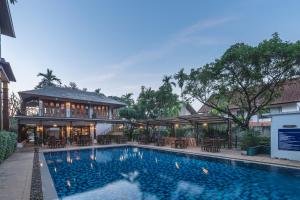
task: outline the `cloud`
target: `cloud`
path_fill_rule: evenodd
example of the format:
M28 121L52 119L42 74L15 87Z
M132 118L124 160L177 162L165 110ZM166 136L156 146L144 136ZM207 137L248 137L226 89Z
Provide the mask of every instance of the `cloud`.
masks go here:
M100 84L109 81L116 81L116 79L124 79L122 75L126 69L127 70L126 75L127 79L131 79L138 75L140 77L144 75L141 73L139 74L130 72L130 67L155 60L163 57L170 53L180 46L188 44L197 45L213 45L220 44L219 39L214 37L208 36L204 36L203 32L210 29L215 28L230 22L235 19L231 17L224 17L218 18L205 20L201 20L196 23L181 30L174 34L167 40L156 48L154 49L146 49L139 52L131 56L126 58L120 62L116 63L106 66L100 67L102 71L91 76L81 81L87 83ZM103 68L110 73L103 74ZM137 88L126 86L129 88ZM132 76L129 75L132 74ZM159 75L162 76L162 74Z
M111 69L126 69L126 68L140 63L158 59L162 57L176 48L181 45L189 43L196 43L199 45L212 45L218 44L218 39L211 37L207 37L199 35L201 32L230 22L235 19L231 17L224 17L222 18L212 19L206 20L202 20L192 25L181 30L175 34L168 40L156 49L148 50L141 51L134 55L129 57L118 63L111 65Z

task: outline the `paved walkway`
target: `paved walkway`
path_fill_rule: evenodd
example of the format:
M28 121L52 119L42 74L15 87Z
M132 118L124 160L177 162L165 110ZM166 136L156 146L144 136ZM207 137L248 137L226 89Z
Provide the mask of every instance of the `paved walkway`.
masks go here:
M33 158L33 148L27 147L25 148L19 149L12 155L6 160L0 164L0 200L30 200L31 180L32 176Z

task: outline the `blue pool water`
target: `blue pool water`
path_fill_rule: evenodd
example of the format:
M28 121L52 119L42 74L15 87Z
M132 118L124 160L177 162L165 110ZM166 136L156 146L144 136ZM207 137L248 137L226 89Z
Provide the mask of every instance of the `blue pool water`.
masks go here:
M140 148L130 147L122 147L118 148L93 149L44 153L45 158L59 198L64 199L89 199L114 200L119 199L142 200L182 200L205 199L264 199L293 200L300 199L300 170L287 169L270 166L253 164L249 163L204 157L188 156L178 154Z

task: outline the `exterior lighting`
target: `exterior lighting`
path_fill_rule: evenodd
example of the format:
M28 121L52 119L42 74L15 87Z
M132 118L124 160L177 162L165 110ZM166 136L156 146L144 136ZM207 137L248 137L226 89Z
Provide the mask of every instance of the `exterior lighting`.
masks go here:
M175 128L178 128L179 126L179 124L175 124Z
M53 127L57 127L57 124L53 124Z
M207 123L203 123L203 127L207 127L209 125Z

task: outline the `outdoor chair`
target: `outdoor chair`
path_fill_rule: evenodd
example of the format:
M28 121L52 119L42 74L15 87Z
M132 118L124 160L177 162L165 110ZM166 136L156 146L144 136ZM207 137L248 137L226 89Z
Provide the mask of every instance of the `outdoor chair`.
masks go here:
M149 140L147 136L145 135L140 135L138 139L138 143L141 144L149 144Z
M211 139L207 139L203 140L203 144L201 145L201 149L202 151L211 152L219 152L221 148L221 143L217 138L216 140L212 138Z
M57 148L56 138L54 136L50 136L48 140L48 147L51 148Z
M174 148L178 148L182 149L187 148L188 144L187 146L187 142L186 139L180 138L177 139L173 141L175 142L171 143L171 147Z
M165 146L165 142L164 138L157 138L156 141L155 145L156 143L156 146Z

